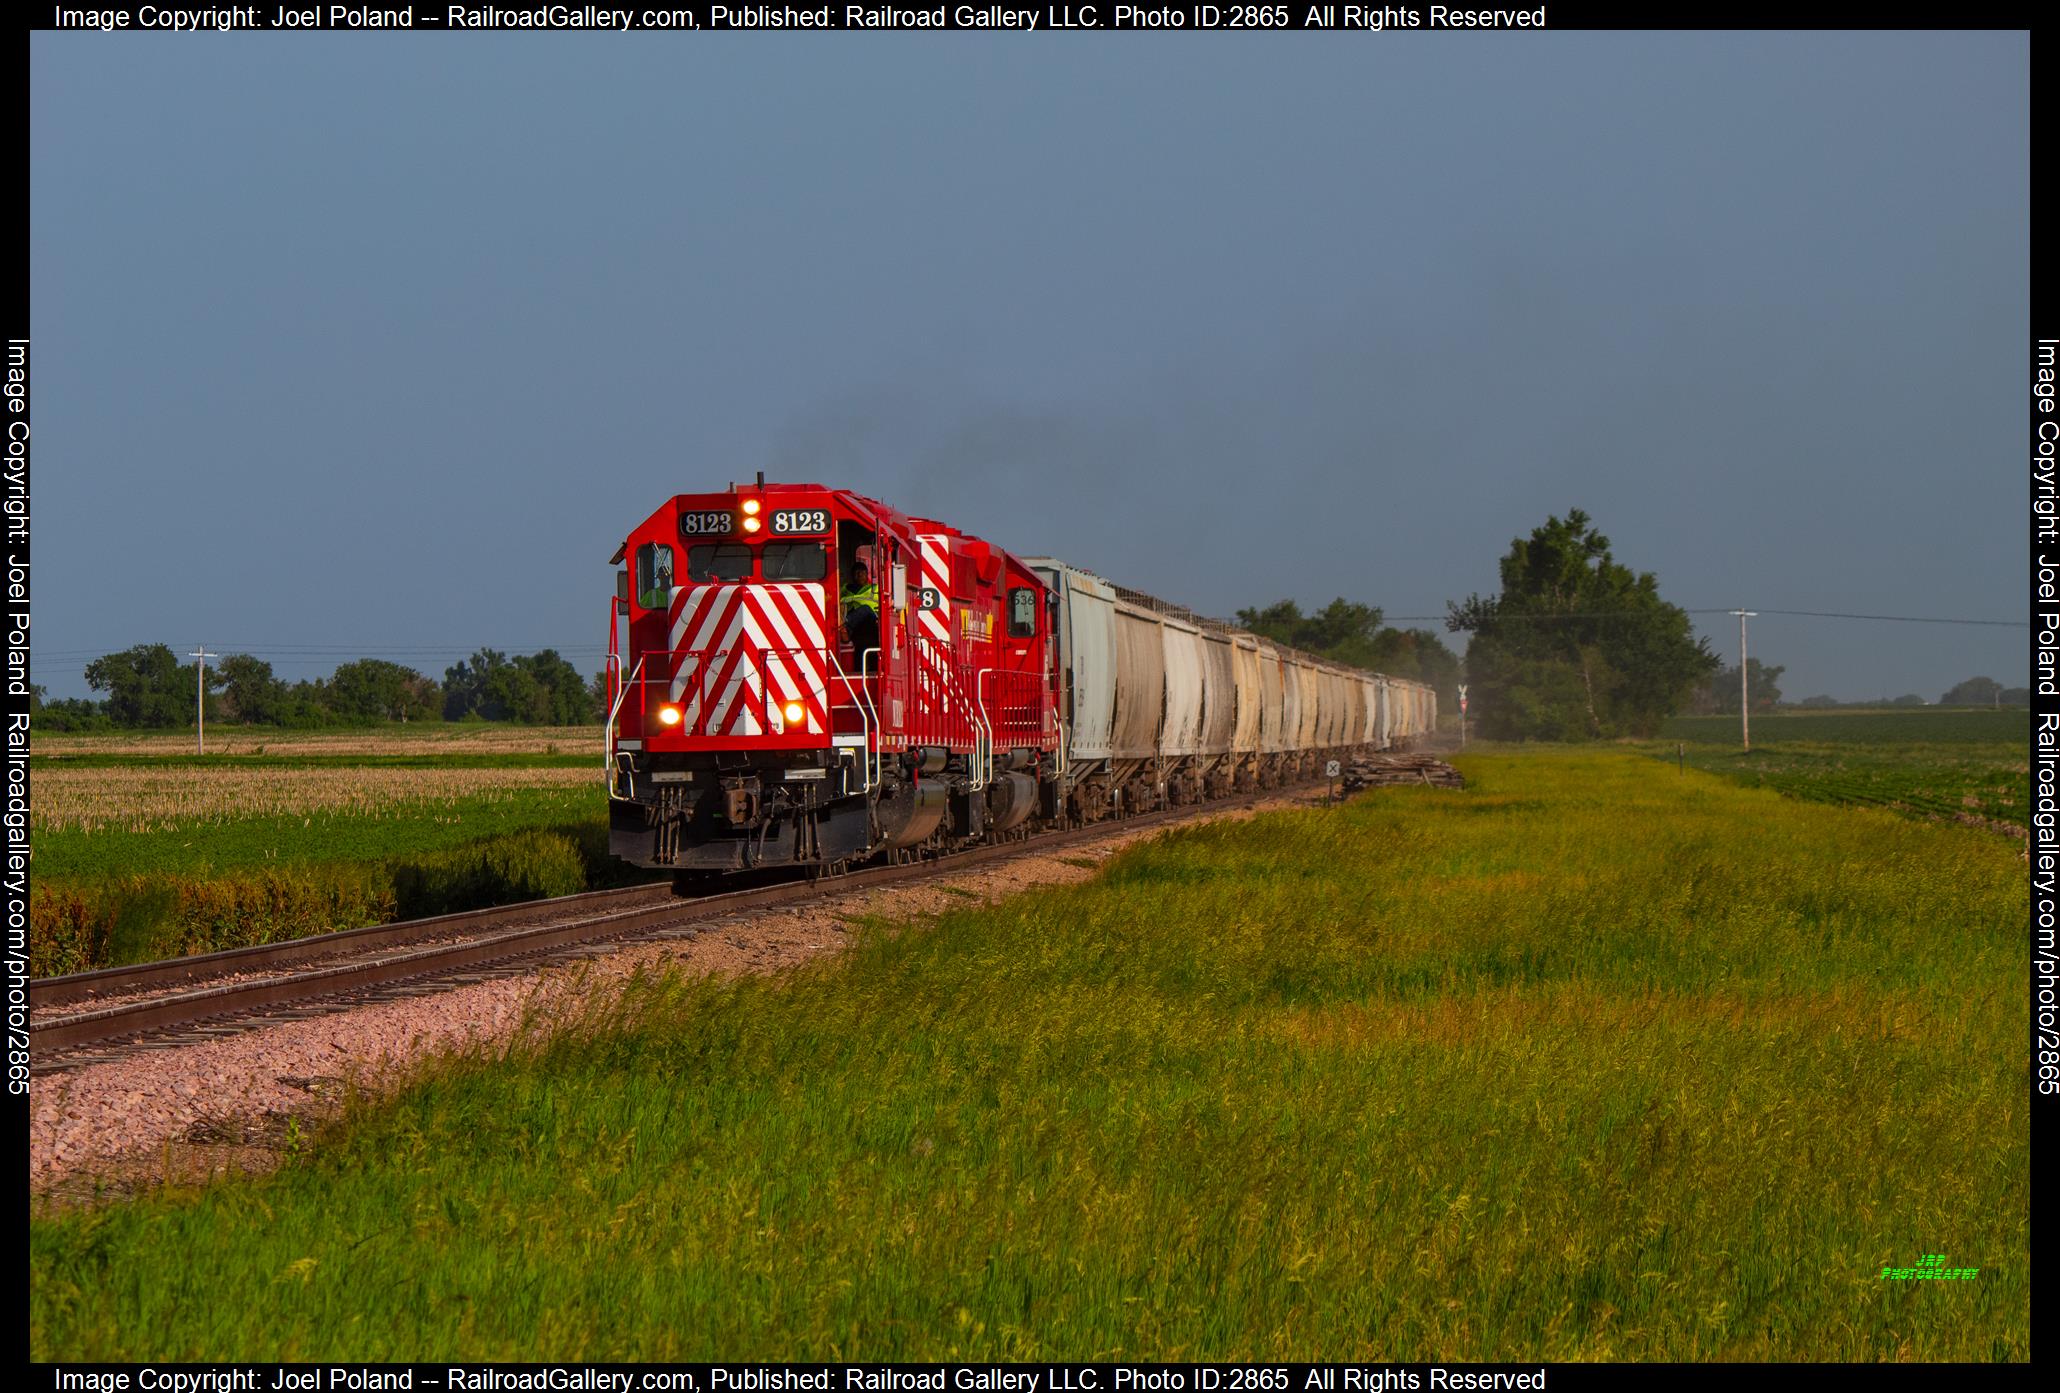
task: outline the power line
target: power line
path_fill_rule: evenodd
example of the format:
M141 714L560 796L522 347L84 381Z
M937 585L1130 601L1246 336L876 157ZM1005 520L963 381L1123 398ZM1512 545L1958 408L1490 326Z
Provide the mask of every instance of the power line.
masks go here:
M1814 617L1853 620L2028 628L2029 620L2010 621L1964 618L1927 617L1777 609L1762 609L1754 614ZM1496 613L1490 616L1494 622L1553 622L1577 620L1648 617L1653 611L1645 610L1552 613ZM1383 623L1414 622L1443 622L1450 618L1450 614L1383 616ZM1737 610L1728 608L1684 608L1682 612L1692 615L1734 615Z
M1782 615L1895 622L1904 622L2030 628L2029 620L2006 621L1960 618L1945 618L1773 609L1765 609L1756 613L1767 615Z

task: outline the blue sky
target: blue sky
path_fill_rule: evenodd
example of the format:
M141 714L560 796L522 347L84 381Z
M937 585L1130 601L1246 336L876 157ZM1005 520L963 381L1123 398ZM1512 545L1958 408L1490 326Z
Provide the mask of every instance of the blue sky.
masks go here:
M1678 604L2004 618L2023 616L2029 43L2024 34L1034 35L35 35L31 39L31 273L35 372L35 676L58 696L83 695L86 658L140 641L258 652L295 679L355 656L391 656L435 674L476 647L555 648L597 668L615 544L664 497L753 475L844 485L1215 614L1291 596L1313 606L1341 594L1415 616L1494 585L1499 555L1549 514L1580 506ZM1937 694L1968 674L2025 680L2024 630L1758 619L1753 654L1786 666L1789 695ZM1735 623L1708 615L1704 630L1735 660Z

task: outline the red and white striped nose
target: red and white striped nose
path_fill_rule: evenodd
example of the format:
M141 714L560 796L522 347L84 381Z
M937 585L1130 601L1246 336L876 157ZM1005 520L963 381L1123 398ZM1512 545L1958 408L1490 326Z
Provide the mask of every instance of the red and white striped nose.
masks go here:
M709 583L688 588L677 599L670 639L675 661L667 701L681 710L681 728L694 735L715 737L829 733L829 657L825 638L827 593L823 584L802 582Z

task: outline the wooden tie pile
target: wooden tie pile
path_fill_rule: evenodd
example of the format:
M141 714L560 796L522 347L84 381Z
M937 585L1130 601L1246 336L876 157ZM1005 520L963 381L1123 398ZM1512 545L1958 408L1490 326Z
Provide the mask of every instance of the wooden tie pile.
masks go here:
M1368 787L1423 784L1437 787L1460 788L1465 785L1462 775L1449 764L1432 756L1423 754L1378 754L1355 758L1344 763L1341 791L1349 792Z

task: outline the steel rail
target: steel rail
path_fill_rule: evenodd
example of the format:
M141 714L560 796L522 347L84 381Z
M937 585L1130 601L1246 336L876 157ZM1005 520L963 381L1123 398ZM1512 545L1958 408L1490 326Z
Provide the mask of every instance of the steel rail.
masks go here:
M120 966L34 980L30 984L30 1011L249 971L306 962L344 952L371 950L489 926L519 914L591 907L600 908L671 893L668 881L590 892L341 930L267 944L238 947L145 964Z
M129 991L148 984L182 983L262 965L281 965L360 949L404 945L450 932L573 905L616 904L651 895L660 887L631 887L345 931L250 949L233 949L190 959L84 973L32 983L31 1053L47 1055L340 997L371 988L432 979L523 959L801 899L834 897L847 891L939 875L982 863L1052 850L1074 843L1245 808L1310 787L1304 783L1124 818L1109 819L913 862L690 898L675 898L666 886L664 901L546 924L518 927L457 943L414 948L368 962L339 964L246 982L235 982L37 1020L36 1008L58 1002L37 999L35 989L73 988L89 978L104 987L121 981Z

